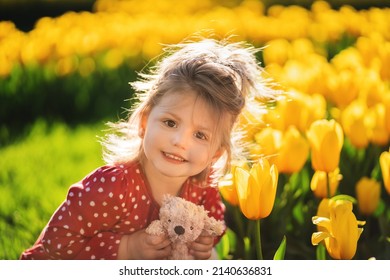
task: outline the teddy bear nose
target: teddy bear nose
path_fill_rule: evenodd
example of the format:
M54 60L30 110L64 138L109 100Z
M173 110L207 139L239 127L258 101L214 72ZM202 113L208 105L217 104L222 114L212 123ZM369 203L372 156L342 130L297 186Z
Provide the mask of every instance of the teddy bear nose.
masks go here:
M176 234L181 235L185 233L185 229L181 226L175 226L174 230Z

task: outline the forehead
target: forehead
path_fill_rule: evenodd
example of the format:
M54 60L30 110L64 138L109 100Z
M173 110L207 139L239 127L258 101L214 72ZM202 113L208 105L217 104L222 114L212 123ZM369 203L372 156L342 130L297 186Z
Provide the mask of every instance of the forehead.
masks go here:
M161 98L156 106L161 112L174 114L181 118L185 119L187 118L191 119L194 124L210 129L214 129L217 124L218 116L216 112L209 103L192 90L182 90L178 92L167 93Z

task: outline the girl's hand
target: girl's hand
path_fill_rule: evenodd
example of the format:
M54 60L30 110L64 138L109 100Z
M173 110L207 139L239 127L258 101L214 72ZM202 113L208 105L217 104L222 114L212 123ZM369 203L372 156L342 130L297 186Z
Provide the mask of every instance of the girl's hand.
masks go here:
M202 234L189 246L189 253L194 256L195 259L204 260L204 259L208 259L211 257L214 244L214 237L210 235Z
M164 259L168 258L171 254L171 242L166 235L160 236L156 236L147 234L144 229L134 233L130 235L124 235L121 240L119 247L118 255L118 259L131 259L135 260L148 259Z

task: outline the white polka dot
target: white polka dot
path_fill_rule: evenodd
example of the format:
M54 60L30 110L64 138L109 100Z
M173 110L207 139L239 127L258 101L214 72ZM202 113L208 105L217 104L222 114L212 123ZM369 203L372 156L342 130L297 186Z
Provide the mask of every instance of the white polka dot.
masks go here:
M113 193L111 191L109 194L110 199L111 198L113 197Z
M82 193L80 192L78 195L79 199L80 198L82 197Z
M88 186L86 189L86 192L89 192L90 190L90 188Z
M79 222L80 221L84 220L83 219L83 218L80 214L78 217Z
M96 218L100 215L98 213L94 213L94 217Z
M63 216L61 214L58 218L58 220L62 220Z
M90 206L93 206L91 207L95 206L95 202L93 201L91 201L90 204Z
M80 201L78 202L79 206L82 206L82 201Z
M103 217L107 217L109 215L107 213L103 213Z
M121 217L119 216L115 216L116 219L119 219Z
M116 177L114 175L112 178L111 176L111 181L114 182L116 181Z
M107 206L107 202L104 201L102 204L103 206Z
M61 249L62 245L60 244L58 244L57 247L57 249Z
M121 200L122 200L124 196L122 195L124 194L120 194L119 197Z
M100 180L103 184L105 182L105 178L103 177L102 176Z
M90 227L93 225L89 222L88 224L87 222L87 226Z
M113 208L114 210L118 210L120 208L118 206L114 206Z
M58 228L56 227L54 227L53 230L53 232L57 232Z
M135 210L138 206L138 204L135 204L133 207Z
M68 250L67 252L69 255L73 253L72 250Z
M73 191L72 193L71 191L69 194L70 197L73 197L74 195Z
M84 229L81 228L80 230L80 234L84 234L85 233Z
M140 186L138 184L135 189L138 191L140 190Z
M101 233L100 233L96 236L100 238L104 235Z
M91 259L96 259L96 257L97 256L93 255L92 254Z
M60 209L64 212L65 210L66 212L66 207L65 206Z
M72 233L67 233L66 235L67 237L71 237L72 235Z
M102 241L99 245L101 246L99 247L102 247L106 244L103 242Z
M89 247L88 245L85 249L86 251L90 251L91 249L90 245Z
M138 220L139 218L138 214L137 216L136 214L134 217L134 220Z
M138 169L136 169L136 173L138 173L139 175L140 171L139 169Z
M122 164L118 166L121 168L124 168L124 165Z
M144 200L146 199L146 196L144 195L142 195L141 199Z
M101 186L98 190L98 192L102 193L104 191L102 187Z
M196 192L194 192L190 195L192 195L192 197L196 197L197 193L196 195Z
M125 221L126 226L127 225L130 225L131 222L129 221Z
M72 201L68 200L66 202L68 206L72 203L70 202Z

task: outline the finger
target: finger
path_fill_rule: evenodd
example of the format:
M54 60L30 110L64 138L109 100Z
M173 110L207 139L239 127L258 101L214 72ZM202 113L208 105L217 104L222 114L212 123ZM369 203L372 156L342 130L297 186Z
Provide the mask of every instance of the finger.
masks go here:
M204 251L196 251L191 249L190 252L190 253L195 259L202 260L208 259L210 258L212 254L212 250L211 249L207 251L203 252Z
M210 236L201 236L197 238L194 243L209 244L213 244L214 242L214 237Z
M163 235L164 236L157 236L149 235L146 239L146 244L156 250L160 250L171 245L171 241L169 240L167 236Z

